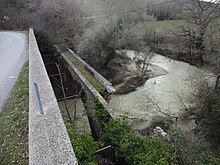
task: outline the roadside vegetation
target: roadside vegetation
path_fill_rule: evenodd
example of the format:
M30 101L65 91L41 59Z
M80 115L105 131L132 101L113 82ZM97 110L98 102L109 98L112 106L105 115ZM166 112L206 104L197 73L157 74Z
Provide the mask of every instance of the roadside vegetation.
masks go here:
M209 142L212 149L220 156L219 152L220 146L220 133L219 129L220 119L220 110L219 112L220 106L220 91L218 90L217 92L210 94L207 98L204 103L204 105L201 111L197 113L196 118L197 129L196 131L201 135Z
M2 110L0 114L0 128L1 132L0 137L0 165L6 165L15 164L24 165L28 164L28 108L28 71L28 66L29 65L25 64L22 69L9 98Z

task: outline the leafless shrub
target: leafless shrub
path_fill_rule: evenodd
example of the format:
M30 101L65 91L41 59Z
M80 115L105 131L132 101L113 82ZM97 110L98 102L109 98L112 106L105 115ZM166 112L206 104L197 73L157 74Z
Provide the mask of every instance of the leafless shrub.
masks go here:
M135 60L136 67L137 71L137 75L141 77L144 76L146 76L146 72L148 71L148 67L150 64L151 59L153 58L154 54L150 49L146 47L143 51L143 53L139 54L136 55Z

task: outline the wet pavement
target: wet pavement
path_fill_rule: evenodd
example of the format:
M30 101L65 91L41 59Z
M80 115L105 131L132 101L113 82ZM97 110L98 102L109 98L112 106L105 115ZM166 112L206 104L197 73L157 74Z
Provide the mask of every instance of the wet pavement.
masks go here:
M27 35L25 34L14 32L0 32L0 112L5 102L9 96L11 90L18 76L23 65L27 60L28 58Z

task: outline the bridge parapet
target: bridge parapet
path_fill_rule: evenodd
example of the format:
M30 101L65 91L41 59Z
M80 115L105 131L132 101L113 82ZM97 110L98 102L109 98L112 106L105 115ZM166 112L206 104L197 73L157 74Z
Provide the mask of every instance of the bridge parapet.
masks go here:
M87 63L78 56L80 55L78 55L70 49L67 50L77 59L77 61L83 66L85 66L83 67L87 69L86 70L92 74L102 85L106 88L107 92L111 94L115 93L116 90L113 88L112 83L111 83L99 73Z
M74 80L75 80L80 84L82 89L83 89L83 93L81 97L85 107L89 121L91 129L93 136L93 138L97 140L100 136L100 132L99 123L97 122L96 115L96 110L95 99L98 99L102 106L109 112L110 116L114 118L116 115L114 111L109 105L107 102L99 93L89 82L78 69L66 56L65 54L59 53L58 57L57 57L60 64L64 65L66 69L68 69Z
M66 164L71 165L76 165L78 164L64 123L58 106L57 101L55 96L46 70L40 53L38 47L34 34L33 30L31 28L29 31L29 165L62 165ZM34 83L38 85L39 89L39 102L37 102L37 93L34 87ZM41 102L43 111L39 111L39 105L36 104Z

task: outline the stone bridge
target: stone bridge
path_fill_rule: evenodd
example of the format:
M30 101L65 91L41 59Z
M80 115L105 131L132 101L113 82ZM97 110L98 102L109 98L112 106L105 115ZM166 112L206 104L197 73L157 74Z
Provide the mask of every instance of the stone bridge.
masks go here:
M115 91L111 83L102 76L72 51L62 52L54 48L49 54L40 52L36 39L32 28L29 31L29 165L58 165L65 164L71 165L78 164L67 131L58 105L57 100L65 100L69 98L81 97L84 104L92 133L94 139L98 139L100 136L100 129L95 117L95 99L98 99L104 108L108 110L109 114L113 117L115 116L113 110L109 105L107 101L111 95ZM56 88L56 84L50 77L55 77L68 86L63 86L60 89ZM96 85L92 85L91 81L87 77L88 75L92 76Z

